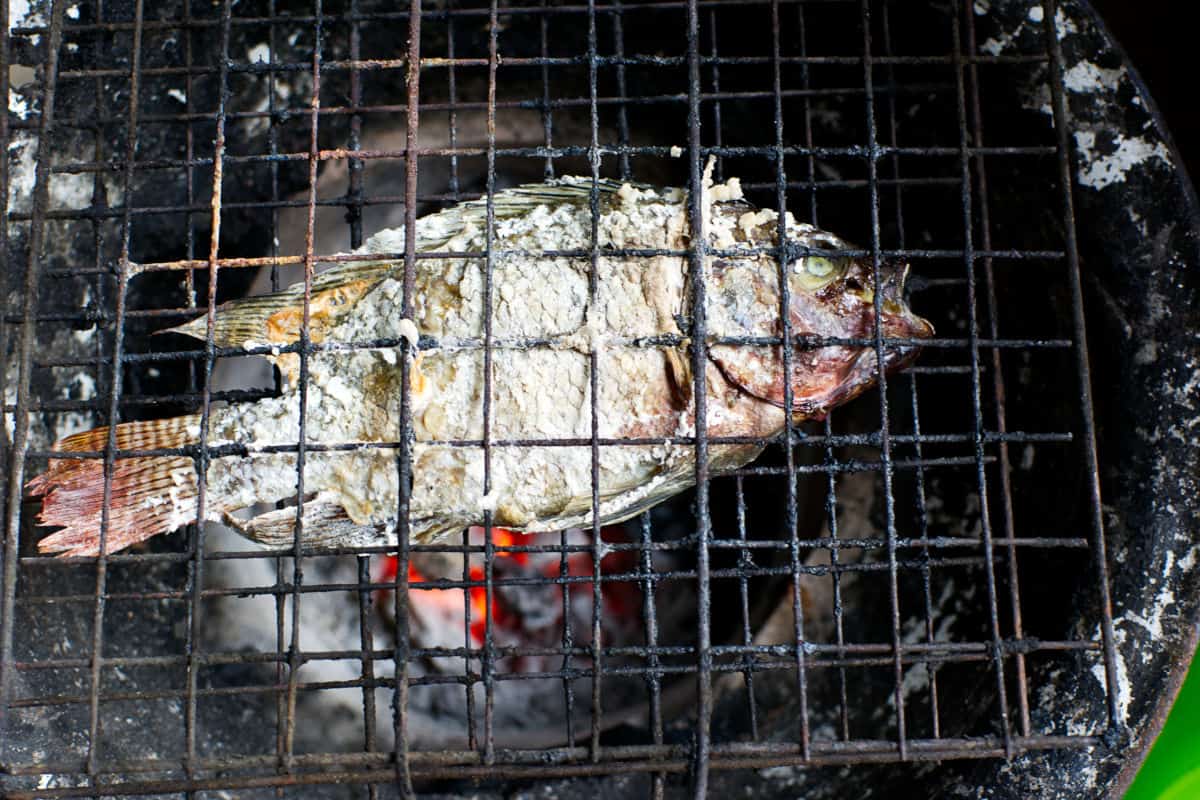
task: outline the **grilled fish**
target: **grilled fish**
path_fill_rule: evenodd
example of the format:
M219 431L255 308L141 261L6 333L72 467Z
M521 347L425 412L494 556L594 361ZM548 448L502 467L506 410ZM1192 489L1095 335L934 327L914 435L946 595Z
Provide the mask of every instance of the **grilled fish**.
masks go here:
M400 435L401 357L410 357L411 445L410 540L423 544L484 521L519 531L542 531L623 521L695 483L696 385L705 387L710 470L736 469L756 456L785 423L819 417L876 384L880 366L891 372L912 362L933 327L910 310L902 295L907 265L883 264L877 286L872 261L835 254L850 247L839 237L745 202L737 179L714 185L709 164L701 194L708 254L703 260L708 347L702 382L693 376L687 192L571 176L496 193L490 232L485 200L469 201L417 220L416 260L412 319L402 317L404 230L383 230L357 251L365 260L344 262L310 280L308 335L316 349L307 356L304 382L297 352L271 355L284 378L283 394L251 403L212 405L205 425L200 415L116 425L116 451L169 450L164 454L117 457L112 463L104 550L114 552L198 520L226 521L254 542L291 546L299 517L301 546L309 550L396 543L399 479L395 446ZM26 487L43 501L38 523L62 528L39 542L41 551L86 557L99 554L106 477L103 460L70 455L56 459ZM281 347L297 342L305 319L303 284L277 293L234 301L217 309L211 335L219 347ZM106 450L110 429L98 428L60 440L55 447L66 455ZM811 338L792 348L789 376L784 373L781 277L786 279L791 334ZM299 497L302 504L239 520L234 511ZM203 340L208 333L207 315L170 330ZM201 482L196 456L202 445L227 448L212 455ZM881 334L889 340L880 353L872 346L877 305ZM298 469L301 409L304 414L303 470ZM788 247L777 247L781 225Z

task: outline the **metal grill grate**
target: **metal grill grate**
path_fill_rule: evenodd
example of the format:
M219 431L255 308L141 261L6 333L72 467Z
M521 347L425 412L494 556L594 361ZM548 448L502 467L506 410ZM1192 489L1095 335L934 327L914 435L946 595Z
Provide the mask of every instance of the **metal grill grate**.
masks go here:
M1120 720L1077 249L1070 189L1070 150L1054 0L1029 5L1046 30L1040 51L992 56L980 49L972 3L920 10L880 0L831 0L483 5L460 2L396 11L363 0L149 5L53 2L46 21L12 29L0 62L36 64L40 85L26 117L0 118L7 159L0 180L9 226L0 230L0 251L26 257L4 268L5 454L8 467L0 654L0 731L54 713L61 736L50 749L4 755L9 775L53 775L59 784L13 796L89 796L345 783L369 786L434 779L529 779L648 772L660 797L670 774L687 772L698 795L714 769L1009 756L1032 749L1094 747ZM21 485L49 459L50 434L71 415L96 423L200 410L204 431L212 401L257 399L271 390L212 391L216 359L267 354L268 348L175 350L146 334L207 310L247 286L252 268L305 270L355 256L321 256L315 234L322 214L345 214L346 250L360 246L371 209L404 209L405 317L411 315L416 251L414 225L423 209L495 191L514 168L645 180L647 172L698 187L709 154L757 200L860 241L876 268L891 257L913 262L919 311L936 311L940 333L917 366L817 427L789 427L766 459L729 475L709 476L705 409L705 345L694 346L697 416L697 480L687 538L656 539L657 518L643 513L626 543L592 530L592 575L567 574L572 545L407 545L402 523L395 581L379 582L369 566L384 548L346 551L356 582L311 582L300 546L282 552L213 549L202 526L145 549L80 563L38 556ZM560 647L505 650L495 642L491 611L501 554L561 552L562 569L544 582L592 592L590 637L579 643L568 621ZM1094 616L1055 639L1026 632L1018 567L1046 558L1080 574L1097 598ZM1107 726L1085 732L1049 730L1039 722L1032 662L1104 668ZM1015 448L1046 453L1084 474L1086 505L1078 529L1027 519L1013 477ZM414 645L405 607L421 591L483 587L488 612L480 648ZM495 735L494 699L500 683L550 679L566 710L560 747L516 748ZM382 647L362 621L356 651L312 651L301 636L305 611L326 594L352 597L364 621L377 591L394 591L395 647ZM298 752L299 697L342 688L361 692L361 752ZM214 598L270 597L278 635L253 652L206 650L201 626ZM415 693L446 682L464 687L467 748L420 748L407 737L406 712ZM1048 68L1051 127L1032 133L990 122L987 87ZM275 727L269 752L212 747L207 701L243 702L270 713L252 724ZM638 586L646 640L633 646L604 646L603 584ZM1037 271L1061 304L1058 326L1024 325L1009 279L1015 270ZM484 579L408 582L414 552L481 552ZM608 680L628 675L643 683L638 733L617 739L603 728ZM945 678L972 670L989 702L973 728L939 702ZM151 708L166 737L152 756L122 749L119 715L134 704ZM971 588L981 624L967 634L935 627L951 574ZM1048 234L993 224L996 195L1014 191L1058 222ZM1059 415L1012 411L1012 375L1023 368L1069 403ZM210 588L205 577L214 564L267 558L277 574L273 585ZM867 534L841 531L846 476L866 475L876 494ZM656 640L663 596L696 605L695 639L684 645ZM771 591L792 614L788 641L762 641L751 598ZM950 534L932 518L961 485L974 494L976 529ZM820 584L833 598L829 641L806 635L806 592ZM361 666L354 681L303 681L303 665L351 659ZM371 162L403 164L403 193L372 193L365 175ZM591 353L592 438L554 443L592 448L594 481L601 447L635 443L601 439L596 421L597 354ZM534 675L503 672L500 658L524 655L560 657L562 669ZM472 658L464 676L412 675L417 659ZM202 486L210 458L238 453L236 446L152 452L193 457ZM54 396L55 375L87 374L95 396ZM540 143L502 143L497 126L520 126L538 118ZM686 734L664 709L664 692L687 686ZM32 151L29 203L13 184L19 143ZM284 213L303 214L302 250L280 248ZM843 582L853 577L886 609L842 603ZM391 125L405 131L401 146L364 146L370 128ZM41 617L72 618L72 641L36 634ZM706 342L703 280L695 281L692 341ZM496 346L485 304L485 421ZM74 352L46 344L59 330L80 333L98 331ZM446 121L447 141L426 147L417 136L431 117ZM220 670L270 670L271 679L221 684ZM320 173L346 164L339 195L318 192ZM631 553L628 571L600 574L606 552ZM687 554L689 566L664 572L653 561L662 551ZM402 442L410 433L407 362L402 358ZM779 690L797 714L790 727L771 716ZM883 616L885 637L855 639L869 616ZM769 504L783 533L763 534L754 522ZM420 191L431 168L446 172L445 191ZM785 369L796 346L825 344L794 337L785 319ZM412 474L406 446L393 442L403 486ZM298 345L302 387L313 345L306 330ZM297 456L338 446L308 440L301 423ZM380 743L374 721L394 714L393 742ZM532 442L495 440L485 426L483 452ZM483 141L464 143L467 120L482 120ZM695 277L706 253L700 243L684 254ZM870 708L864 687L882 682L888 695ZM119 456L114 435L100 454L109 471ZM600 251L593 246L589 287L594 300ZM377 708L374 689L392 692L393 709ZM691 242L703 242L694 193ZM742 692L717 691L728 676L741 677ZM730 636L714 634L717 617L730 620ZM867 343L884 359L880 330ZM262 61L243 50L265 41ZM924 673L919 697L906 685Z

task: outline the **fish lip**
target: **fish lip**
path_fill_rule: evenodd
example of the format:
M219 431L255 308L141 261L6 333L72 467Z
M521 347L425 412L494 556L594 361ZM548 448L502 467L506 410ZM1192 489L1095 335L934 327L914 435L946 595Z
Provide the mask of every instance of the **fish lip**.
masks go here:
M911 338L926 339L930 339L936 337L936 330L933 324L929 320L914 313L907 307L906 322L920 326L920 333ZM920 345L915 346L919 349Z

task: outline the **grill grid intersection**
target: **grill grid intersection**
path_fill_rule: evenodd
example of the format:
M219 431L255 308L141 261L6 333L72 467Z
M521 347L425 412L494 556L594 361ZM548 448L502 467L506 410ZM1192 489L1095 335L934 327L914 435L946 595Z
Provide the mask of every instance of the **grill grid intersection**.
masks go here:
M1070 172L1069 132L1053 0L1045 0L1046 51L1015 56L979 55L973 11L959 2L945 20L945 54L902 54L895 9L883 0L792 0L519 6L451 4L386 13L318 1L309 14L282 13L279 0L235 12L227 1L214 17L184 1L180 19L144 19L140 0L127 19L97 20L89 6L72 18L55 2L47 25L14 28L9 36L42 55L46 83L35 120L6 120L0 134L37 142L32 205L5 209L28 255L14 306L4 308L3 345L17 344L11 444L4 440L8 476L0 650L0 730L21 714L54 708L86 708L86 745L4 765L10 775L56 774L81 783L38 792L39 796L88 796L339 783L400 785L427 779L538 778L647 772L660 798L671 773L688 772L693 792L705 792L709 769L1001 757L1039 748L1090 748L1113 735L1120 718ZM400 204L405 230L403 314L411 317L416 261L414 226L424 208L481 195L487 199L488 248L463 255L485 263L485 297L492 295L494 196L509 160L540 162L547 177L590 169L593 242L599 217L598 180L606 174L639 179L639 168L670 157L665 140L643 141L646 109L686 121L685 181L696 187L710 153L725 177L751 167L745 186L768 206L814 221L856 219L877 275L884 260L902 256L934 274L913 286L918 297L955 301L966 325L932 341L918 366L883 383L871 428L841 409L818 426L789 427L771 449L779 457L714 478L704 456L710 444L733 442L705 431L703 368L711 344L782 343L786 366L796 349L831 342L794 336L786 317L779 341L710 340L705 329L699 198L692 200L693 247L682 252L628 251L622 258L678 255L690 259L697 414L697 435L676 440L698 451L693 536L674 541L655 539L652 515L644 512L628 542L607 542L597 522L589 546L471 545L467 537L434 546L407 544L407 496L400 494L400 547L347 549L358 578L350 583L306 581L300 539L304 503L301 473L294 547L271 551L213 550L201 525L148 552L109 554L82 566L35 554L20 485L52 454L34 419L91 412L99 423L199 408L204 432L212 402L272 394L210 389L216 359L270 353L266 347L222 348L213 343L213 318L232 274L268 267L276 289L287 266L304 269L306 323L312 278L319 265L354 259L317 253L319 212L344 209L350 247L360 246L369 209ZM497 591L525 579L495 577L499 556L548 551L562 554L556 584L566 607L572 585L591 587L590 635L581 642L568 617L559 648L501 648L487 613L482 647L471 646L469 589L483 587L488 610ZM1022 625L1018 557L1062 550L1078 563L1089 549L1100 636L1038 637ZM1083 531L1023 525L1012 482L1012 448L1082 447L1090 517ZM1104 664L1108 728L1070 736L1038 728L1026 662L1065 655ZM983 71L1048 67L1055 136L1048 144L990 142L984 132ZM1065 240L1012 246L993 230L988 180L1016 164L1037 164L1060 197ZM1061 430L1009 424L1011 360L1033 352L1074 365L1077 408ZM561 684L565 744L538 749L505 746L495 730L496 692L507 682L549 678ZM182 701L183 750L174 756L113 759L105 732L106 704ZM361 692L363 753L295 752L298 697L341 687ZM1042 269L1066 282L1070 324L1038 335L1013 335L1003 326L1004 276L1013 269ZM205 754L206 699L274 696L274 753ZM271 597L277 638L260 652L205 651L202 628L206 602L235 595ZM412 695L423 687L458 683L466 705L466 749L414 747L404 724ZM180 604L186 632L179 652L123 653L107 632L113 614L148 603ZM946 735L938 675L976 665L995 685L989 731ZM463 589L466 626L462 648L414 645L405 610L413 595L437 589ZM306 651L301 637L304 597L354 596L361 649ZM942 639L935 575L983 577L987 627L978 638ZM979 534L930 535L937 475L962 468L974 474ZM61 654L22 642L21 615L58 607L92 612L88 648ZM601 588L614 582L641 586L645 644L605 646ZM645 683L642 740L605 740L605 679L629 676ZM901 101L924 92L946 98L957 142L904 145ZM910 247L905 222L922 215L911 195L957 189L958 236ZM872 536L839 530L842 478L877 474L882 507ZM484 436L450 444L484 449L486 491L493 449L533 445L490 435L493 351L546 344L494 338L485 302L484 349ZM749 598L770 581L790 587L791 640L758 642ZM864 738L851 686L874 669L890 674L889 735ZM843 604L843 582L869 580L886 588L887 641L853 641L862 609ZM657 641L664 589L693 590L699 619L694 645ZM482 555L483 574L409 584L409 559L430 551ZM799 710L794 741L762 737L772 724L760 684L775 673L790 678ZM304 212L303 253L281 252L279 241L246 255L248 220L264 212L273 235L288 208ZM119 451L114 432L103 451L71 456L102 459L108 476L119 458L181 454L195 460L202 488L209 459L242 453L232 445ZM757 539L752 484L785 477L782 538ZM256 559L274 563L274 585L217 588L204 583L208 566ZM740 675L745 687L746 737L731 741L712 724L727 677ZM647 443L598 435L598 352L591 351L591 437L535 444L591 448L595 510L600 448ZM677 21L687 34L678 53L641 53L636 20L655 14ZM971 402L967 425L948 431L921 414L940 380ZM721 27L740 9L766 13L770 56L753 56ZM38 333L52 326L99 326L95 354L36 350ZM37 375L82 369L107 389L97 400L48 397ZM167 349L142 333L206 313L209 339L201 349ZM861 47L850 55L809 52L815 21L853 21ZM834 641L809 640L804 586L831 583ZM830 102L862 105L864 141L821 143ZM693 679L697 725L690 741L673 732L664 694ZM109 677L123 669L182 669L183 686L114 690ZM507 147L497 139L500 122L518 110L537 113L544 143ZM140 107L140 82L183 80L184 109L174 114ZM408 361L402 357L401 441L377 445L395 450L401 488L411 479ZM56 231L86 232L92 255L86 267L67 266L45 242ZM145 41L164 33L183 38L184 64L142 66ZM395 644L377 642L368 621L374 592L393 592ZM208 683L214 667L273 666L270 683L221 686ZM388 160L404 163L404 193L371 193L367 166ZM499 659L524 654L562 657L559 670L531 675L497 671ZM361 679L304 681L304 665L346 659L360 663ZM91 578L91 592L59 587L28 594L23 580L66 570ZM733 639L714 642L712 596L734 585ZM30 676L71 674L87 671L86 691L28 691ZM407 54L375 59L375 24L408 31ZM130 570L182 568L180 588L139 589ZM735 527L719 531L709 486L733 484ZM377 739L375 688L392 691L392 749ZM812 699L814 715L834 707L831 736L809 719L815 676L833 670L833 694ZM410 675L413 661L454 657L469 665L463 675ZM919 720L906 685L916 666L927 673L929 723ZM55 181L79 177L92 188L92 201L73 208L54 192ZM58 286L91 279L97 302L74 309L60 302ZM804 534L805 481L815 486L827 533ZM233 55L255 26L268 32L266 63ZM234 82L266 77L265 109L247 110ZM388 121L403 124L404 146L375 148L366 133ZM341 196L318 196L320 171L342 162L348 166ZM311 61L274 61L289 34L310 38ZM582 56L554 56L556 35L582 22ZM529 99L508 100L505 71L534 69ZM898 69L946 67L943 83L898 84ZM376 104L377 80L404 72L404 97ZM426 146L417 134L435 116L448 120L449 143ZM146 183L173 173L181 193L142 202ZM399 558L394 582L373 578L369 558L390 552ZM860 85L820 85L825 67L861 70ZM95 114L53 103L91 83ZM687 80L667 94L637 79L656 69ZM309 341L306 324L296 346L303 380L310 356L334 346ZM182 375L174 390L142 389L152 368ZM601 250L595 245L566 255L590 259L589 294L595 300ZM349 448L307 439L302 414L296 456ZM601 574L605 552L633 553L635 567ZM591 552L592 575L569 575L566 559L573 552ZM770 89L743 89L738 70L764 68ZM426 190L422 169L446 163L446 190ZM261 166L270 191L246 190L234 178ZM920 599L918 636L906 639L905 600ZM766 133L730 127L760 105ZM460 131L484 113L484 142L460 142ZM306 68L310 83L302 101L279 99ZM183 247L154 249L145 239L173 228ZM654 556L687 553L695 563L663 571ZM135 287L147 277L177 288L156 298ZM535 29L520 56L504 53L523 26ZM99 100L125 84L123 115ZM882 364L887 340L878 327L867 340ZM182 159L157 137L182 132ZM412 347L403 339L354 343L356 347ZM562 120L585 114L586 142ZM484 185L460 174L484 159ZM123 182L118 196L100 200L110 179ZM677 347L669 338L620 345ZM288 130L298 119L308 126L303 141ZM303 163L305 181L286 177ZM587 731L573 712L586 706ZM222 238L226 213L236 231ZM207 257L194 251L208 233Z

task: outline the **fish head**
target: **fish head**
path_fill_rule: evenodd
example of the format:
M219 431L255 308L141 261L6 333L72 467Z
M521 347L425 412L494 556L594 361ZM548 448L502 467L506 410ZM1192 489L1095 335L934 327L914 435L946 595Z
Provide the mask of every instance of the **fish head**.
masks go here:
M853 257L837 253L852 248L837 237L812 229L785 258L786 296L780 290L780 267L775 257L718 261L713 266L710 311L710 356L731 384L759 400L790 410L796 419L823 418L828 412L877 384L881 372L890 373L910 365L920 352L921 340L933 337L933 325L912 311L904 294L909 264L884 258L877 268L873 257ZM790 333L793 343L789 355L778 342ZM788 326L783 325L781 310L786 300Z

